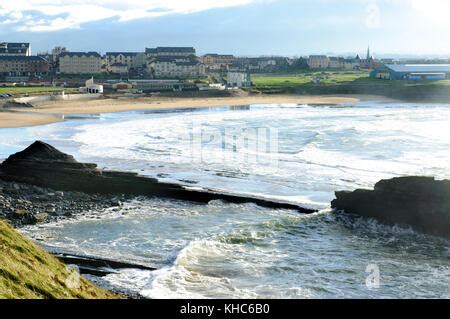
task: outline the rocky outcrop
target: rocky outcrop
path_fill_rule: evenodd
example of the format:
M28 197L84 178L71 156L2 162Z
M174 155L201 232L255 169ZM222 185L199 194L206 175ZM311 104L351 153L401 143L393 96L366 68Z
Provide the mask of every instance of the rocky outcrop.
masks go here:
M23 151L11 156L0 165L0 179L11 182L30 184L62 191L75 191L98 194L119 194L153 196L207 203L212 200L222 200L234 203L254 203L264 207L294 209L304 213L313 213L313 210L303 208L292 204L250 197L225 194L207 190L194 190L176 184L162 183L155 179L144 177L134 173L99 170L96 164L79 163L71 156L63 153L48 144L37 141Z
M348 213L366 217L374 218L384 223L393 224L408 225L419 231L432 235L450 238L450 180L444 180L440 181L430 177L402 177L388 180L382 180L375 185L374 190L357 190L353 192L348 192L344 191L336 192L336 198L332 203L332 208Z

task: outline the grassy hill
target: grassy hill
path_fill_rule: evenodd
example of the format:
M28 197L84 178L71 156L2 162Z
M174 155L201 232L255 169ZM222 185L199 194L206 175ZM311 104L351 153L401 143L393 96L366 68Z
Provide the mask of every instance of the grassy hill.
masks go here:
M117 298L117 296L107 291L100 289L76 273L68 268L61 262L10 227L7 223L0 221L0 298L17 299L96 299Z

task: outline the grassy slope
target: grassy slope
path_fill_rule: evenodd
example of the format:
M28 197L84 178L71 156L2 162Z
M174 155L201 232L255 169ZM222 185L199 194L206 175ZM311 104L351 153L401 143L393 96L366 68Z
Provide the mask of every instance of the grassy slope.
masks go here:
M113 298L118 297L113 294L97 287L82 277L79 287L74 288L67 279L71 274L64 264L59 261L51 255L40 248L17 232L4 222L0 220L0 298L21 299L51 298L64 299L80 298L80 299Z
M370 79L367 73L354 74L346 73L327 73L325 74L315 73L310 75L306 74L297 75L261 76L255 75L251 77L256 89L265 93L282 93L305 94L360 94L379 95L393 98L409 100L425 100L446 102L450 102L450 81L415 81L411 82L407 81L391 81L374 79ZM315 77L321 77L321 82L317 84L312 82Z

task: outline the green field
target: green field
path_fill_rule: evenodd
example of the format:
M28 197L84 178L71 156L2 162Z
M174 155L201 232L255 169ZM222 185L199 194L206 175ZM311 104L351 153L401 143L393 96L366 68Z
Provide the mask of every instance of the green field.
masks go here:
M38 86L28 87L12 86L10 87L0 87L0 94L24 95L28 94L29 95L35 95L51 93L64 90L67 93L71 93L76 92L79 90L75 88L48 87L42 87Z
M414 101L424 101L450 103L450 81L393 81L374 79L369 78L369 73L327 72L315 72L315 73L292 75L252 75L252 81L254 84L253 90L268 94L288 93L289 94L309 94L313 95L332 94L355 94L378 95L393 98ZM319 82L314 81L319 78Z
M359 74L335 74L331 73L327 74L319 73L315 73L311 74L304 74L296 76L289 75L287 76L280 75L278 76L263 76L253 75L252 80L257 88L294 88L301 85L314 84L313 80L317 78L320 79L320 84L328 84L349 83L354 81L360 79L368 78L368 74L363 73Z

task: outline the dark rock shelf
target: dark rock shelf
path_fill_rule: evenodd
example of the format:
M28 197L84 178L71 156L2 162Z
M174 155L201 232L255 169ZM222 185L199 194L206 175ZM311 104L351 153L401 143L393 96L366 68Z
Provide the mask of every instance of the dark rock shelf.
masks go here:
M75 265L78 267L81 274L88 274L100 277L115 273L120 270L127 269L133 269L153 271L157 269L154 268L138 264L113 260L90 256L83 256L71 254L56 252L51 253L63 262L69 265Z
M425 233L450 239L450 180L444 180L440 181L430 177L403 177L387 180L382 180L375 185L374 190L357 190L353 192L342 191L336 193L336 198L332 203L332 208L348 213L366 217L374 218L386 224L397 224L410 226L417 230Z
M155 179L141 176L134 173L99 170L95 164L77 162L72 156L65 154L48 144L37 141L23 151L12 155L0 165L0 179L10 182L23 183L63 191L73 191L91 194L115 194L169 198L203 203L207 203L213 200L221 200L233 203L253 203L265 207L274 208L293 209L303 213L314 213L314 210L301 207L294 204L269 200L258 198L220 193L208 190L193 190L176 184L162 183Z

